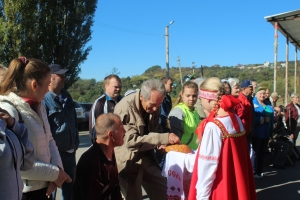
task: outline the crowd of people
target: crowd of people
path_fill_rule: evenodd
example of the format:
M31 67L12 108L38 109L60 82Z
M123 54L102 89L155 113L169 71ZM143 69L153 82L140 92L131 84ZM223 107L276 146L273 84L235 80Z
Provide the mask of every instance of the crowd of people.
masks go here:
M299 159L299 153L295 147L300 129L300 114L299 95L291 94L291 102L286 107L282 105L276 106L280 96L275 92L270 94L270 89L258 85L255 81L247 80L240 82L237 78L219 79L214 77L208 78L195 78L195 74L188 76L176 100L172 103L171 93L173 88L173 79L165 76L161 80L150 79L143 82L140 89L127 91L122 98L121 93L122 85L120 77L114 74L105 77L105 93L95 100L90 112L89 132L92 145L80 158L76 165L76 151L79 146L79 133L77 127L76 113L72 96L64 89L65 75L68 70L57 64L46 65L43 61L32 58L20 57L12 60L7 69L0 65L0 156L2 172L0 176L0 196L4 199L35 200L56 199L56 192L58 187L62 189L62 198L66 200L111 199L142 200L142 186L150 199L156 200L171 199L227 199L233 200L242 199L255 200L256 196L254 179L266 176L263 169L266 153L270 150L275 156L273 168L282 169ZM192 153L186 154L178 152L166 153L165 147L182 143L190 148ZM177 179L176 188L169 182Z

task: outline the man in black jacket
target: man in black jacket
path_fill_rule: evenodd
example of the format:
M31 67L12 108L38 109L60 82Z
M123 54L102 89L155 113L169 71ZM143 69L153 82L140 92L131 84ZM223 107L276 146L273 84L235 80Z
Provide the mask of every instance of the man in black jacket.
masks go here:
M85 153L83 153L77 165L74 185L73 200L112 199L117 200L121 200L122 196L120 190L117 167L114 152L114 147L123 145L125 132L124 128L119 116L111 113L99 115L96 121L94 128L97 136L96 141Z
M93 129L94 129L95 123L98 116L104 113L113 113L115 105L120 101L122 97L121 98L120 92L121 94L121 86L122 88L121 79L116 75L113 74L108 76L104 78L105 89L105 93L98 98L99 99L96 99L90 111L89 120L89 129L90 137L92 141L92 143L95 142L96 138L96 134Z

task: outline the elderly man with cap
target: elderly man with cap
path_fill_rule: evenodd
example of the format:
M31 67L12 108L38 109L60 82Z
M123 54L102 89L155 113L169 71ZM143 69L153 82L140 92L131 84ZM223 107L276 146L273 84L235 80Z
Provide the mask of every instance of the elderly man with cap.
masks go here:
M277 92L273 92L269 98L270 101L273 108L276 107L276 103L280 96L280 94L279 96Z
M54 139L58 148L61 158L65 172L70 176L72 180L74 179L75 172L76 168L76 159L75 157L76 151L79 145L79 135L77 127L77 120L75 108L73 100L69 93L64 89L64 83L66 79L65 74L68 70L63 68L57 64L51 64L49 66L51 70L51 82L48 87L49 91L45 96L43 103L46 109L51 130ZM73 181L70 183L64 183L62 186L62 192L63 200L67 200L71 199L73 186ZM55 191L53 194L55 200Z
M253 88L252 84L250 80L245 80L241 83L240 88L241 86L241 91L239 94L238 99L242 102L235 107L235 111L242 121L243 124L246 131L248 143L249 144L251 137L251 126L253 119L253 113L254 111L252 99Z

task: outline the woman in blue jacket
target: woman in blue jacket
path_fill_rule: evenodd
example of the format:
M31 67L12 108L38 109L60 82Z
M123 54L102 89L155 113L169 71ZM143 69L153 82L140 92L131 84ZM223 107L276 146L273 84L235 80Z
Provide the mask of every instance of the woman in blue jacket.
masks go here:
M274 119L273 115L274 111L272 107L265 100L265 94L266 88L258 87L256 93L255 97L253 99L255 122L254 132L252 139L252 151L251 160L254 174L254 178L262 178L263 174L263 169L264 157L268 144L269 139L273 133L273 124Z

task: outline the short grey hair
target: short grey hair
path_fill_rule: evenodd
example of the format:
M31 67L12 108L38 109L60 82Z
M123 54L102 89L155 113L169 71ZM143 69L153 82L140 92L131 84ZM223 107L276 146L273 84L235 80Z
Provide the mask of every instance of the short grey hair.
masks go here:
M228 78L228 81L232 89L236 84L237 86L239 83L239 79L235 78Z
M298 97L300 96L296 93L292 93L291 95L291 99L296 98L294 97Z
M146 100L149 100L152 91L156 91L160 94L164 96L166 95L166 92L164 84L159 80L155 79L150 79L143 82L141 88L141 93L142 97Z

